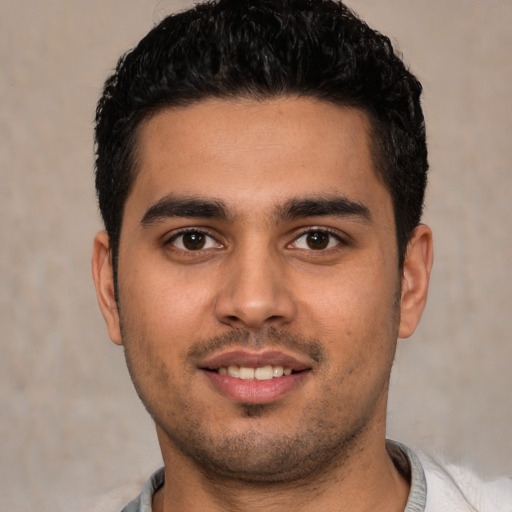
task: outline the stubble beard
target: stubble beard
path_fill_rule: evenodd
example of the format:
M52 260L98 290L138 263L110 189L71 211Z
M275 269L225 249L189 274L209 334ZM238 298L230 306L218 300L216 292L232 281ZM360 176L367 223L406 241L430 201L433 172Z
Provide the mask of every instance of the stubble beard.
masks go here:
M218 431L202 419L201 411L192 409L185 396L177 405L178 412L164 408L145 393L140 384L130 352L131 343L126 342L125 351L128 368L138 395L155 422L159 431L160 442L175 448L190 461L211 481L237 481L261 486L320 479L335 467L343 466L352 454L364 446L364 435L373 417L374 410L381 395L377 396L370 402L366 401L365 410L341 410L334 411L335 407L344 408L344 404L332 403L332 390L326 386L319 394L319 399L307 407L303 407L301 415L295 422L298 427L292 432L270 432L257 428L258 422L279 414L279 407L275 404L239 404L239 417L246 419L248 427L240 432ZM317 340L306 340L298 336L270 329L260 338L277 345L300 347L316 360L324 360L323 348ZM228 335L195 344L196 350L209 351L203 347L216 347L233 344L258 346L249 333L232 332ZM165 389L171 389L172 384L163 367L159 370L156 360L152 370L158 372L159 383ZM129 337L123 328L123 339ZM387 382L383 393L387 394Z
M249 429L242 433L234 434L229 433L221 437L215 437L200 427L193 429L170 429L160 425L164 430L165 435L180 451L184 456L194 461L197 466L209 480L242 482L258 486L305 482L309 483L313 480L321 480L323 475L328 475L334 467L343 466L360 444L359 440L367 425L366 421L351 426L350 430L341 430L339 425L333 426L318 420L306 429L290 434L270 435L255 429ZM258 415L264 415L265 406L259 406ZM252 415L252 407L248 407L247 414Z

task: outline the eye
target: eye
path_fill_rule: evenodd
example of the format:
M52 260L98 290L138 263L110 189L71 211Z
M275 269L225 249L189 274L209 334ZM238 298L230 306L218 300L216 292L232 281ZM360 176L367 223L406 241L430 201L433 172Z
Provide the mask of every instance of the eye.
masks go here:
M178 233L171 238L168 243L179 249L186 251L196 251L222 247L213 237L202 231L196 230L189 230L187 231Z
M314 229L316 230L311 230L303 234L292 243L293 248L318 251L332 248L343 242L340 237L326 230Z

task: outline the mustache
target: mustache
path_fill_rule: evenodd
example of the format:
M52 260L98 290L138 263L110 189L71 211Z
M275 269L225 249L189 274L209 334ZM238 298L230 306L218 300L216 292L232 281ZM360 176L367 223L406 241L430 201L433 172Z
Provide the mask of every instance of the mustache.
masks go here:
M284 347L295 351L299 351L305 354L320 365L326 358L325 350L318 340L307 338L297 334L278 329L273 327L270 327L265 329L254 332L238 329L216 336L195 342L189 349L187 353L188 358L194 360L207 358L219 350L234 347L245 347L255 349L260 349L270 347Z

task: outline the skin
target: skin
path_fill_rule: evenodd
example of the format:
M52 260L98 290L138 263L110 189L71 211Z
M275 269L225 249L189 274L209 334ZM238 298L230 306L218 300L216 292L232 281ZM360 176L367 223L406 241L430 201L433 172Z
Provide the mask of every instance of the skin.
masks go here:
M404 510L409 485L392 464L385 449L385 424L388 384L397 339L413 333L425 305L432 258L431 229L418 225L411 239L401 273L398 266L394 218L390 195L374 170L370 152L367 117L363 112L314 100L289 97L261 102L249 100L210 100L158 113L139 127L137 152L139 172L125 206L119 249L119 306L115 300L108 236L103 231L94 239L93 270L99 302L112 342L124 345L128 366L137 391L155 421L166 470L166 484L154 499L155 511L235 510L246 511L294 509L311 511L366 510ZM257 391L240 400L216 387L204 369L204 361L233 350L252 355L274 351L298 361L307 369L284 393L267 399ZM176 217L176 200L191 199L222 206L222 213L202 208L201 217L182 209ZM348 212L284 208L305 200L348 205Z

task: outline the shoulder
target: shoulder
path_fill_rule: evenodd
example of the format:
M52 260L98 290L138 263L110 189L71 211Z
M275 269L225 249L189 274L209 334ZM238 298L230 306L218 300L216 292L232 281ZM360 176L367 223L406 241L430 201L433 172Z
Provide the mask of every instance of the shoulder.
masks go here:
M87 499L87 503L83 503L77 508L82 512L120 512L127 503L134 499L141 491L143 482L137 481L117 487L108 492Z
M512 479L504 477L486 482L470 468L462 465L444 462L441 457L424 454L420 452L418 455L424 470L427 484L427 500L425 512L450 512L456 511L481 512L512 512Z
M151 512L153 496L158 489L163 485L165 478L164 468L161 467L153 473L147 481L142 485L142 482L136 482L119 487L109 492L98 497L82 511L93 512Z

